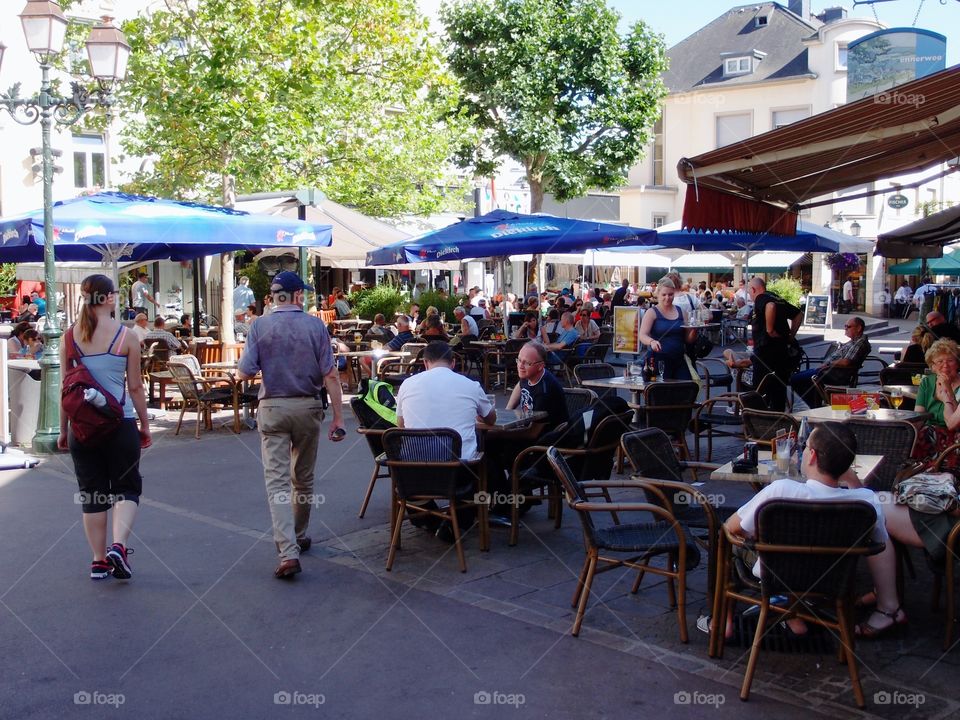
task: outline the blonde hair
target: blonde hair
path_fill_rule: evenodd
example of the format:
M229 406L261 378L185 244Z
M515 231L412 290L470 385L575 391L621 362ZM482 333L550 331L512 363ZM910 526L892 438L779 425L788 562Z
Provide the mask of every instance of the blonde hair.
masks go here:
M945 355L949 355L960 363L960 348L953 340L945 338L941 338L932 343L926 351L924 358L927 365L931 367L936 360Z
M657 288L658 292L661 288L665 288L677 290L678 289L676 285L670 276L664 276L657 284Z

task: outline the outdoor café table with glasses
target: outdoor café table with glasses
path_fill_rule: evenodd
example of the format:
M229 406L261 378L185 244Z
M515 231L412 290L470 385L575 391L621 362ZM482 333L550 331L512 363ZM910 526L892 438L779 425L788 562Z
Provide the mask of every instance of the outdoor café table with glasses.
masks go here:
M626 377L600 378L583 380L579 383L585 387L603 389L628 390L632 396L630 406L634 411L633 424L641 425L640 409L644 389L652 382L657 383L686 382L677 380L663 380L645 381L641 375L633 374Z
M757 492L764 486L775 480L787 477L800 480L795 461L787 462L785 471L782 463L778 468L777 461L772 458L772 450L759 450L758 455L758 464L755 472L735 472L732 465L739 457L734 459L711 472L710 481L726 481L750 483ZM868 484L868 479L883 459L882 455L865 455L857 454L851 468L863 483Z
M478 431L478 451L483 452L485 448L485 440L489 432L498 432L507 433L526 430L532 423L541 422L547 419L548 413L544 411L533 411L498 409L494 425L488 425L478 421L476 426ZM478 520L480 528L480 547L482 551L489 551L489 505L478 503ZM488 459L485 451L477 490L478 494L486 493L488 476Z
M895 410L887 408L879 408L860 413L855 413L849 409L840 409L828 406L791 413L792 417L801 420L805 418L811 423L818 423L830 421L843 421L853 417L869 420L887 421L896 420L920 423L930 417L930 413L905 410Z

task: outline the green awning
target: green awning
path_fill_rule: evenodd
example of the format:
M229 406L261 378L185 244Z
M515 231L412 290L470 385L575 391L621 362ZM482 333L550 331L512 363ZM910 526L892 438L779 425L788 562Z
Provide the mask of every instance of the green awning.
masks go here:
M943 257L931 259L927 261L927 268L929 273L936 275L943 275L960 276L960 257L955 253L945 251ZM909 261L892 266L888 271L891 275L919 275L921 272L921 259L914 259Z

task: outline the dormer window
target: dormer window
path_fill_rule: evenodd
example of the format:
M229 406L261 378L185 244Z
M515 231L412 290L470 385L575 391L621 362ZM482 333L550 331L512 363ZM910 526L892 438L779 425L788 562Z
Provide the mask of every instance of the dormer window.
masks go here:
M754 72L759 64L767 54L758 50L753 50L746 53L729 52L720 54L723 60L723 71L724 77L728 77L749 74Z
M765 15L755 17L755 28L762 28L767 26L769 18Z
M726 58L724 65L724 75L731 75L744 74L752 72L752 58L745 56L741 57Z

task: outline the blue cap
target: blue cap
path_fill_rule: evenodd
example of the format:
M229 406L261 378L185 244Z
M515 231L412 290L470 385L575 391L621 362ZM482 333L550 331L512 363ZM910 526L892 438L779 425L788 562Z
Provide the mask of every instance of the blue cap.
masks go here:
M290 271L284 271L277 274L273 279L271 285L271 292L286 292L290 293L302 290L314 291L313 287L304 283L302 279L297 273Z

